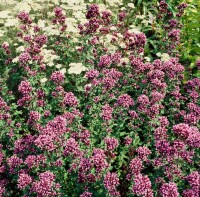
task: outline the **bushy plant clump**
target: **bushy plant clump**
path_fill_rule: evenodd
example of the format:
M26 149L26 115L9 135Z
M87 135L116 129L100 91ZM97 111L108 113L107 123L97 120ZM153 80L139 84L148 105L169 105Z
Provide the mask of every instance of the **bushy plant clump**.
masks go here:
M2 45L6 59L1 70L0 119L1 134L0 155L0 196L36 196L40 197L65 196L73 197L128 196L198 197L200 190L199 158L200 138L199 126L200 114L200 78L192 78L183 85L184 67L179 62L179 57L156 58L152 61L144 56L147 39L144 33L130 31L126 24L126 11L120 11L117 16L108 10L100 11L98 4L91 4L88 8L85 15L87 22L78 24L78 32L75 36L67 31L67 18L61 7L55 7L51 20L51 27L57 34L48 34L33 20L28 12L22 11L17 15L20 25L16 35L19 41L19 47L17 51L12 49L15 47L5 41ZM165 41L166 50L173 51L179 39L179 30L171 28ZM166 3L162 0L160 4L161 11L166 11ZM185 3L179 6L186 7Z

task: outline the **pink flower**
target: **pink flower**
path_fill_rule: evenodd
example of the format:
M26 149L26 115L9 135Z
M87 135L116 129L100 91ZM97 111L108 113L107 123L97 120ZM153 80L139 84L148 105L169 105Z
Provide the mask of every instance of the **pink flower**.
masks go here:
M183 196L186 197L199 197L199 194L195 193L197 192L191 189L188 189L183 191Z
M102 107L102 111L101 116L103 120L108 121L112 119L112 115L113 109L107 104Z
M71 107L76 107L78 104L78 100L77 99L72 92L69 92L65 94L64 100L64 104L69 105Z
M97 173L99 173L103 170L108 167L108 164L106 160L106 157L103 150L99 149L94 149L93 154L94 154L93 159L94 166L96 170Z
M186 138L186 143L193 148L200 148L200 133L197 127L191 127L191 131L187 139Z
M30 59L31 61L31 58L29 54L25 52L21 54L20 54L19 58L19 62L22 64L26 64Z
M63 16L62 11L63 13L63 9L60 7L56 7L55 9L54 7L54 12L56 17L58 17L58 18Z
M141 159L137 158L133 158L135 159L132 159L129 165L131 172L135 175L140 173L143 167Z
M187 176L186 175L186 179L189 183L192 188L199 188L200 186L200 175L198 171L193 171L192 173Z
M98 64L99 67L103 67L110 66L110 65L112 62L111 57L108 55L104 55L100 57L100 62Z
M99 76L99 71L94 69L90 69L92 70L87 71L85 75L88 79L93 79Z
M25 189L32 181L32 179L28 174L22 173L20 175L19 173L18 184L18 188L21 189Z
M171 182L167 183L165 183L161 186L160 191L160 195L161 193L162 197L177 197L179 196L178 189L175 183Z
M43 45L47 43L48 39L46 35L40 35L35 38L35 42L41 47Z
M39 176L39 179L41 180L33 182L31 190L32 191L37 193L37 196L46 197L56 197L58 192L54 191L53 186L55 178L55 176L52 172L48 171L43 173L42 172Z
M128 137L126 137L125 140L125 142L124 142L126 146L129 146L132 142L133 141L132 138Z
M64 80L64 74L59 71L54 71L56 72L53 72L50 78L55 84L58 84L63 82Z
M131 96L127 94L122 94L124 95L119 96L117 100L118 105L120 105L126 108L130 108L129 107L134 105L134 101L131 97Z
M144 147L138 147L136 150L137 154L138 152L138 157L141 159L145 159L143 160L147 159L147 158L151 153L151 152L147 147L143 146Z
M2 197L5 191L5 187L1 186L0 187L0 197Z
M104 178L104 185L105 187L109 192L111 196L120 196L120 195L116 188L119 184L119 179L116 173L112 173L108 172Z
M112 138L108 137L104 139L105 142L107 146L107 150L111 151L115 149L118 145L118 140L113 137Z
M20 166L23 162L23 160L15 155L11 156L11 157L7 159L7 163L11 170L13 170L15 168Z
M143 94L139 96L137 100L138 103L142 105L148 105L149 104L149 100L148 96L147 96Z
M174 133L181 137L187 138L188 137L191 130L188 124L181 123L179 124L178 124L174 126L173 125L173 129Z
M32 23L32 20L30 19L29 14L28 12L23 11L21 12L16 16L24 23L28 23L28 24Z
M21 81L21 82L18 87L18 91L24 95L29 94L32 90L32 88L29 82L27 81Z
M153 197L153 193L151 187L151 182L148 177L149 176L143 176L142 174L138 174L134 176L134 184L132 188L132 190L134 194L146 197Z
M85 191L84 193L79 196L81 197L92 197L92 193L90 192Z
M94 4L91 4L86 14L86 18L89 19L96 17L98 17L100 15L99 10L99 9L98 5Z
M41 116L41 114L39 112L35 111L31 111L29 114L28 124L29 123L36 122L36 121L40 120Z
M78 143L76 142L74 138L69 138L66 143L65 148L63 153L66 157L67 156L70 154L75 155L73 156L77 156L80 155L80 151Z

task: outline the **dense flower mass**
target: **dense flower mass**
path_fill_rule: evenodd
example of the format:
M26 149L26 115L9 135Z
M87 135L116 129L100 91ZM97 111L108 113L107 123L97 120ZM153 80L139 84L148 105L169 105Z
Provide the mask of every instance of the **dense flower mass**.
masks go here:
M71 106L77 106L78 105L78 101L72 92L69 92L65 94L64 99L64 104Z
M182 17L185 17L184 10L188 7L189 12L196 7L177 1L169 1L146 0L139 2L127 0L104 1L86 0L45 0L40 2L36 0L8 1L0 1L0 44L1 48L0 69L0 197L8 196L67 197L133 196L144 197L199 197L200 191L199 156L200 140L200 83L199 74L200 62L199 58L193 56L196 52L198 44L197 40L192 41L196 45L191 51L186 48L192 43L188 38L186 47L183 42L185 33Z
M120 96L119 97L117 101L118 104L126 108L130 108L128 107L134 105L134 102L130 95L126 94L124 94Z
M109 192L111 196L119 196L119 193L116 188L119 184L119 178L118 178L116 173L112 173L108 172L105 177L104 180L104 185L105 187Z
M21 82L18 87L18 91L23 94L24 94L24 95L29 93L30 91L31 93L32 88L30 84L30 82L26 81L21 81Z
M22 174L19 175L18 182L18 187L19 189L23 189L27 187L26 186L30 184L32 182L32 178L27 174L22 173Z
M176 184L171 182L169 183L165 183L161 186L160 191L161 195L164 197L172 196L177 197L179 196L178 190Z
M57 71L53 73L52 74L50 78L52 81L59 84L59 83L63 82L64 78L63 72L62 74L60 71Z
M149 176L144 175L146 176L144 176L140 174L136 175L134 177L134 185L132 189L133 193L137 195L141 195L147 197L147 196L149 197L153 197L153 193L151 187L151 183L148 177Z

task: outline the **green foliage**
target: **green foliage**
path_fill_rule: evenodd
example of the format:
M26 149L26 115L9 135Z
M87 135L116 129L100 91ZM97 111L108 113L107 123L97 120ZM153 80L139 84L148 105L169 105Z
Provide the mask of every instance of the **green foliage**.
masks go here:
M181 59L182 63L186 66L185 80L187 80L191 74L197 77L200 77L200 70L199 72L196 66L196 62L200 57L200 1L198 0L188 0L187 3L188 3L188 7L186 8L184 16L182 18L183 27L182 30L182 43L179 49L181 55Z

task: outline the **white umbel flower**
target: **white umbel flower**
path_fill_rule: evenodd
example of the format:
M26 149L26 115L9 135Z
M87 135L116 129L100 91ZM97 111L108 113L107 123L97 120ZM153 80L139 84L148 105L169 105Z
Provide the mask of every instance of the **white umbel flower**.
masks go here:
M13 59L12 62L13 63L15 63L19 62L19 57L17 57Z
M128 3L128 5L127 3L128 7L132 8L136 8L135 7L133 3Z
M70 63L69 67L70 66L69 70L68 68L68 73L71 74L79 74L83 71L86 71L88 69L86 67L81 64L83 63Z
M44 78L40 79L41 84L42 83L45 83L47 80L47 78Z
M8 14L12 13L9 11L1 11L0 14L0 18L3 19L11 18L12 17Z
M20 53L25 51L25 50L24 46L20 46L16 48L16 52Z
M161 54L161 61L165 62L169 60L170 58L169 54L165 53Z
M4 25L6 26L4 27L8 27L17 26L19 23L18 19L13 19L15 18L11 19L9 19L11 18L7 19Z
M56 68L58 68L58 69L62 67L62 64L58 64L57 63Z
M45 20L41 20L41 18L38 22L38 27L43 28L45 27Z
M64 68L59 71L63 74L67 73L66 72L66 68Z

